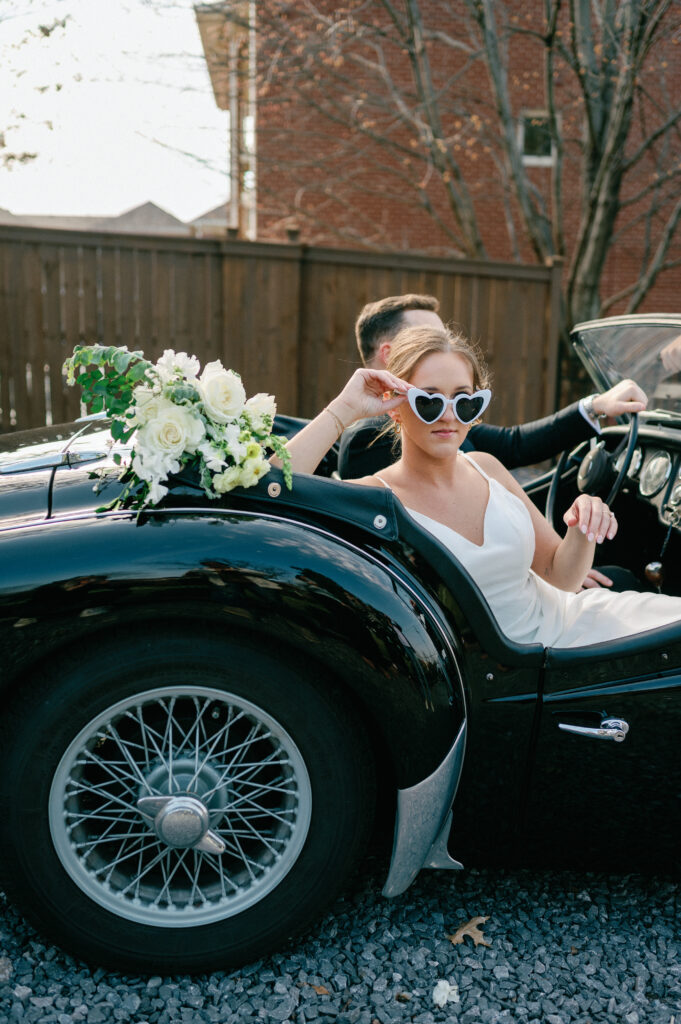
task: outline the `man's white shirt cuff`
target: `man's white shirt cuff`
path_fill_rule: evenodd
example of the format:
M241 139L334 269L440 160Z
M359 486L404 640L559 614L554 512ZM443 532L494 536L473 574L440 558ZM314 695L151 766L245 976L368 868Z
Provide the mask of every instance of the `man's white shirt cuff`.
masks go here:
M591 415L589 413L586 406L587 398L592 398L597 396L593 395L579 400L579 410L582 415L597 434L601 434L602 430L599 419L595 414Z

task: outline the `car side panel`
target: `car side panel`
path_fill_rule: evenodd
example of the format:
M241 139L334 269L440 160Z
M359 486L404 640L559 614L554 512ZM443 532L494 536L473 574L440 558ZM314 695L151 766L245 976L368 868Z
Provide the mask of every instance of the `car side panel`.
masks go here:
M678 724L681 718L681 640L675 625L629 638L625 652L619 644L601 644L578 652L554 651L549 654L525 833L528 862L543 862L550 855L553 863L582 868L665 869L677 871L681 863L681 760L678 754ZM627 731L621 742L599 736L602 722L611 718L626 723Z
M398 788L408 786L430 774L446 755L464 718L463 698L450 642L404 580L377 559L321 529L277 517L237 512L206 512L190 509L155 513L138 522L127 513L77 515L0 532L0 672L2 687L30 686L31 666L75 645L96 645L98 636L116 630L123 644L128 630L153 630L160 623L176 622L178 630L235 630L281 651L281 658L302 657L318 666L320 686L331 682L345 686L364 713L368 714L389 754Z

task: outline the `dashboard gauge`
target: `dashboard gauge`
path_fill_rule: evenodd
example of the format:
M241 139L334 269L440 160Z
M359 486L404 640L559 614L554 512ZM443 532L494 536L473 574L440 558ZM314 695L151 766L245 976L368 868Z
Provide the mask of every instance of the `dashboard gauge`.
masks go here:
M630 478L635 477L639 472L643 458L643 454L641 448L635 448L633 452L627 475ZM614 469L616 473L619 473L625 460L626 455L626 451L622 451L614 463Z
M642 471L639 488L642 496L651 497L657 494L668 480L672 469L672 461L668 452L658 451L649 459Z
M681 502L681 482L677 482L674 487L670 496L669 503L673 506L678 506Z

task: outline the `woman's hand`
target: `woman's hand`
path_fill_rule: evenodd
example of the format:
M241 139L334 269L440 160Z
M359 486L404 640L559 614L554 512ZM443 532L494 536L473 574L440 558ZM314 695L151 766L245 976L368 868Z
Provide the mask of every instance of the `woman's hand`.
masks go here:
M291 467L294 472L313 473L323 456L339 438L343 430L358 419L385 414L395 408L404 401L408 383L386 371L364 368L356 371L340 393L322 412L286 444L291 460ZM272 463L278 465L277 461L273 456Z
M354 373L337 397L330 402L328 407L346 428L358 419L383 415L400 405L404 400L409 384L385 370L361 368Z
M576 528L585 535L588 542L602 543L605 539L612 540L616 534L618 527L617 520L606 504L598 497L581 493L562 517L568 527Z

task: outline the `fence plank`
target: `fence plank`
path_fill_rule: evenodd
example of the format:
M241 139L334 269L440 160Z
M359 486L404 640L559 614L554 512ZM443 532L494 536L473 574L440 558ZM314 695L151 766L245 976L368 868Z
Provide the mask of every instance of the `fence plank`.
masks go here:
M504 423L518 422L551 410L556 393L559 268L426 258L407 254L357 252L290 245L0 227L0 426L5 430L25 428L78 415L78 393L62 387L61 364L76 343L99 343L143 349L149 358L157 358L166 347L195 353L203 363L218 358L242 374L248 394L260 390L276 393L280 411L310 416L329 401L359 362L354 339L354 321L363 304L386 295L414 292L436 295L444 320L452 320L487 350L496 385L492 421ZM47 400L40 376L47 366Z
M30 369L29 407L26 420L31 423L42 424L47 422L48 416L45 388L45 369L46 359L44 348L42 290L42 269L37 248L25 245L22 250L24 293L23 311L24 323L24 340L26 359Z

